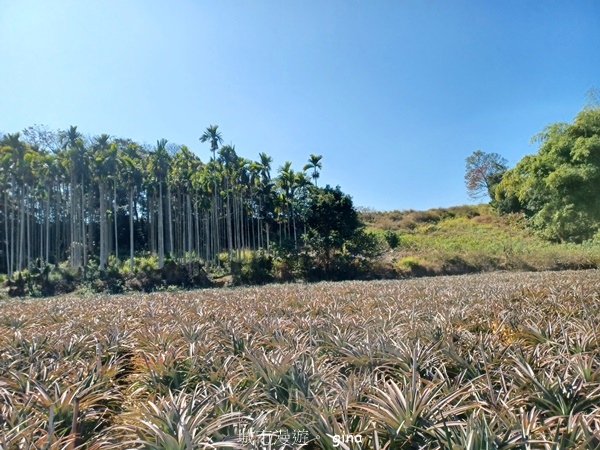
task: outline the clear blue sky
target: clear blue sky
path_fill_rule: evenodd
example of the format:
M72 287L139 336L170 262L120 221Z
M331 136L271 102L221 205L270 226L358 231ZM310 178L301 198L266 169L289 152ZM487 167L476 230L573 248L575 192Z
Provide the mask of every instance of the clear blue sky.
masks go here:
M465 158L475 150L501 153L513 165L525 154L535 152L528 139L554 121L570 121L585 104L588 88L600 86L600 1L481 1L371 0L171 1L133 0L105 1L0 1L0 131L15 132L35 123L63 129L73 124L91 135L103 133L150 143L162 138L188 146L207 161L210 148L197 140L208 124L218 124L226 143L233 143L241 156L256 159L263 150L273 157L275 169L289 159L299 170L311 153L323 154L322 184L339 185L354 198L355 204L383 210L436 207L470 203L463 182Z

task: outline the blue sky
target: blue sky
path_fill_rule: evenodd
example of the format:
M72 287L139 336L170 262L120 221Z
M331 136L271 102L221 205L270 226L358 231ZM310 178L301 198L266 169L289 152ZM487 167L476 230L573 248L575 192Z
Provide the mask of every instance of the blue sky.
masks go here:
M600 3L596 1L402 1L312 1L191 1L26 1L0 0L0 131L15 132L35 123L63 129L73 124L91 135L103 133L150 143L162 138L186 145L207 161L210 148L197 140L208 124L218 124L226 143L233 143L241 156L255 159L262 150L273 157L275 169L288 160L299 170L311 153L324 155L320 184L339 185L354 198L355 204L381 210L416 209L471 203L464 186L465 158L478 149L502 154L513 166L523 155L537 151L528 140L550 122L571 121L585 103L588 89L600 86Z

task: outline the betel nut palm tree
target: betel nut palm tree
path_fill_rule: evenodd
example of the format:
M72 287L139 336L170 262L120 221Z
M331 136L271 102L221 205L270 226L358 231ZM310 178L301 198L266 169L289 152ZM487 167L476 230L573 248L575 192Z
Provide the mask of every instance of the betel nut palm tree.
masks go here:
M321 158L322 160L322 155L318 155L310 154L310 156L307 164L303 167L303 171L312 170L311 176L316 187L317 185L317 180L319 177L319 171L322 167Z

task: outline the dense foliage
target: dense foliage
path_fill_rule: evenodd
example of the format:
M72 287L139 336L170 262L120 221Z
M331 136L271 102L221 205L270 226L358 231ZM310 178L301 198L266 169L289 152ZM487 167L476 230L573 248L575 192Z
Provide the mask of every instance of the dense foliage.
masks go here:
M46 300L10 300L0 304L0 448L172 449L224 448L263 449L311 449L591 449L600 447L600 341L597 328L600 316L598 271L550 273L505 273L417 280L274 285L259 287L119 296L65 297Z
M573 123L555 123L546 128L532 139L541 144L537 154L526 156L513 168L505 173L495 192L495 200L500 212L524 212L530 224L548 238L561 242L580 242L592 238L600 227L600 107L591 105L585 108L577 115Z
M290 162L283 163L274 178L271 173L272 158L261 152L255 162L239 156L233 145L221 145L223 139L217 126L211 124L199 139L208 144L213 156L205 163L184 145L173 145L162 139L153 147L106 135L86 138L74 127L56 133L38 125L0 138L0 183L4 191L0 197L0 272L7 274L9 281L16 277L13 287L23 286L22 273L39 274L37 281L42 291L50 289L49 265L64 267L66 261L73 277L84 280L96 272L102 277L107 269L121 271L125 259L130 273L140 268L135 259L155 255L158 273L151 275L158 279L170 276L164 268L170 261L188 271L191 277L201 274L200 267L235 271L244 261L266 259L286 248L296 259L299 254L312 259L317 240L328 251L327 264L342 251L345 243L360 226L350 198L338 189L315 187L322 164L322 155L311 155L302 171L295 171ZM336 201L344 205L338 212Z

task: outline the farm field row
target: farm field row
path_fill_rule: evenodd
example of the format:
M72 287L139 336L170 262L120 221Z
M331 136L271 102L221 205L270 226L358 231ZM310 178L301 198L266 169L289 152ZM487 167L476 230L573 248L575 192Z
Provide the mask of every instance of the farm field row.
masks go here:
M0 448L172 448L304 448L308 449L359 448L472 448L600 448L600 272L588 271L501 273L388 281L293 284L166 293L18 300L0 302Z

